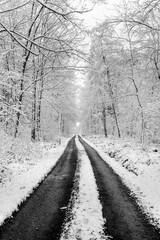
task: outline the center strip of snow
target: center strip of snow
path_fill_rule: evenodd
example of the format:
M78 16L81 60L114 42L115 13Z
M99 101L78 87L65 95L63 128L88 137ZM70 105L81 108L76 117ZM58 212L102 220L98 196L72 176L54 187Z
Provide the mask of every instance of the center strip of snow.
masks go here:
M102 214L102 207L99 199L99 195L96 184L94 175L91 164L83 147L80 142L76 138L76 144L78 148L78 166L76 172L76 178L79 174L78 181L78 187L76 182L73 184L77 186L72 189L76 189L77 193L72 194L69 206L72 206L71 212L69 213L70 217L66 217L66 222L63 228L60 240L68 239L71 240L79 239L86 240L97 239L99 240L110 239L109 236L107 238L104 234L103 225L104 227L104 220Z

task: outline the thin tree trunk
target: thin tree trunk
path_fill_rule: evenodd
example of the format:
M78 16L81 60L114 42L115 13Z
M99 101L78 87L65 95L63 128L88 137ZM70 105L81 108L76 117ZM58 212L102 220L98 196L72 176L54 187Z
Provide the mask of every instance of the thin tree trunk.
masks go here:
M112 107L115 121L118 134L118 137L121 138L121 133L120 129L117 115L115 107L115 105L113 97L113 92L112 87L110 81L110 74L108 68L107 70L107 74L109 89L109 91L112 102Z
M103 106L102 113L102 118L104 130L104 134L107 139L108 136L107 130L106 119L106 108L107 107Z
M62 116L61 112L59 112L58 121L58 140L59 144L61 144L61 140L62 130Z
M44 83L43 78L40 83L40 87L39 96L37 110L37 122L36 120L37 126L37 140L40 140L41 134L41 113L42 103L43 89L43 87ZM43 72L41 72L41 75L43 75Z
M136 93L136 96L138 104L140 108L141 116L141 140L142 146L144 145L145 137L145 125L144 114L142 105L140 99L137 85L135 81L134 72L134 58L132 45L132 41L130 36L130 32L128 27L128 23L127 25L128 34L129 44L130 49L131 65L131 79L133 83Z
M158 64L155 58L154 57L154 62L157 73L158 78L160 81L160 71L158 65Z
M93 126L92 128L93 124L93 122L92 109L90 109L89 120L88 118L89 122L89 134L93 135L91 134L93 133L92 130Z
M16 138L18 133L18 131L20 120L21 113L22 107L23 94L24 86L24 74L26 66L26 60L23 65L23 69L22 74L20 85L20 94L18 100L18 110L16 114L16 118L15 129L14 137Z
M34 143L36 140L36 99L37 83L35 75L35 60L33 59L34 72L33 75L33 93L32 108L32 114L31 129L31 139Z
M132 81L135 88L137 101L140 108L141 116L141 141L142 145L144 145L145 135L145 125L144 114L142 105L139 97L138 88L135 81L134 76L133 65L131 71L132 77Z
M62 133L64 137L65 131L65 122L62 114Z
M117 115L115 110L115 106L113 102L112 103L112 107L115 120L118 134L118 137L121 138L121 134L118 121Z

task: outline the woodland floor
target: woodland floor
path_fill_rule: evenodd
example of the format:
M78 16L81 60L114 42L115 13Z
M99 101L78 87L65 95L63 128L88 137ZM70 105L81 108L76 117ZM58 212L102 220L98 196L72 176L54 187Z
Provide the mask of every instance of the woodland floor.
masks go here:
M126 240L156 240L160 239L160 233L147 219L146 215L140 208L131 194L129 189L125 186L118 175L114 171L99 155L95 149L94 149L81 139L82 146L77 139L73 138L68 143L67 147L55 166L29 198L22 204L18 212L16 213L1 226L0 239L5 240L33 240L58 239L97 240L105 239Z

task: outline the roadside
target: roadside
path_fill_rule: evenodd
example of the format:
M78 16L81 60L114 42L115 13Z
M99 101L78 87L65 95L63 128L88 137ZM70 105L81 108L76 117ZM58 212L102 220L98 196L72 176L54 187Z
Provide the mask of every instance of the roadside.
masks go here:
M135 240L160 240L160 235L159 230L156 230L148 221L145 214L141 211L133 196L130 195L130 191L121 180L119 176L113 170L99 155L96 150L80 138L80 140L84 147L91 162L96 180L102 205L102 210L104 219L106 219L105 224L105 228L108 233L114 238L112 239L121 240L126 240L130 239Z
M6 240L10 239L15 240L19 239L20 240L45 240L58 239L61 232L61 227L64 220L65 214L65 209L68 204L73 186L73 181L77 164L77 149L75 143L75 138L72 138L68 143L63 153L59 159L56 164L34 192L21 206L18 212L14 213L14 217L7 220L5 224L0 227L0 239Z
M29 154L29 148L31 151L31 147L25 146L26 150L18 149L17 145L17 151L19 151L19 155L17 152L16 158L13 154L15 151L8 153L10 155L1 161L0 166L0 225L9 217L11 217L12 213L18 210L20 205L24 201L25 201L39 184L47 175L56 163L59 158L62 154L66 146L68 139L63 138L60 146L57 142L49 143L41 143L38 145L35 144L35 149L32 148L32 153ZM22 148L22 143L19 143L19 148Z
M98 151L100 155L114 170L121 178L127 187L128 186L131 191L131 195L135 197L139 205L148 217L151 223L160 229L160 166L160 153L158 148L153 147L145 151L144 151L137 145L133 142L122 140L107 139L101 136L94 136L86 138L90 141L88 143L92 146Z

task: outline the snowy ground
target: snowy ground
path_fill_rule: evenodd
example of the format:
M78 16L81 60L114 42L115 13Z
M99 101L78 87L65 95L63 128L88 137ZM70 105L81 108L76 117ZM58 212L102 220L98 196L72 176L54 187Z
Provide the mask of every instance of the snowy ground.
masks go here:
M39 149L41 152L38 158L32 154L32 158L28 157L29 158L21 158L21 159L13 157L3 159L0 163L0 226L6 218L10 217L15 210L18 210L18 207L33 191L44 178L56 163L59 157L60 157L64 150L68 141L68 140L64 138L61 145L49 144L41 144Z
M90 145L97 149L102 158L108 163L121 178L124 183L130 188L132 195L136 198L138 203L146 213L153 224L160 228L160 149L153 147L143 151L140 146L134 142L122 140L107 139L100 136L98 137L92 137L88 138ZM16 210L18 210L18 206L28 197L47 174L55 164L62 153L67 143L66 139L62 144L62 145L55 148L49 145L40 147L43 151L40 158L25 158L19 159L12 157L0 162L0 224ZM76 140L79 152L79 162L76 174L75 184L77 188L75 192L72 193L70 204L73 204L72 208L72 217L64 226L61 240L66 239L89 239L92 235L92 239L110 239L109 237L105 238L103 231L104 220L102 216L102 207L99 201L97 187L95 181L93 172L88 158L82 145Z
M124 183L130 188L132 194L136 199L138 203L142 209L147 215L149 219L156 227L160 228L160 149L156 146L150 147L144 151L140 148L142 147L134 142L123 140L119 140L107 139L101 136L92 136L94 137L89 137L87 142L97 150L102 158L108 163L121 178Z
M102 207L99 198L99 196L94 176L91 164L83 147L80 142L76 139L76 144L78 148L78 166L76 171L76 175L72 194L68 208L71 209L66 218L66 222L63 228L63 231L60 240L64 240L87 239L87 240L92 239L96 239L100 240L111 239L108 237L104 236L103 228L104 222L102 215Z

